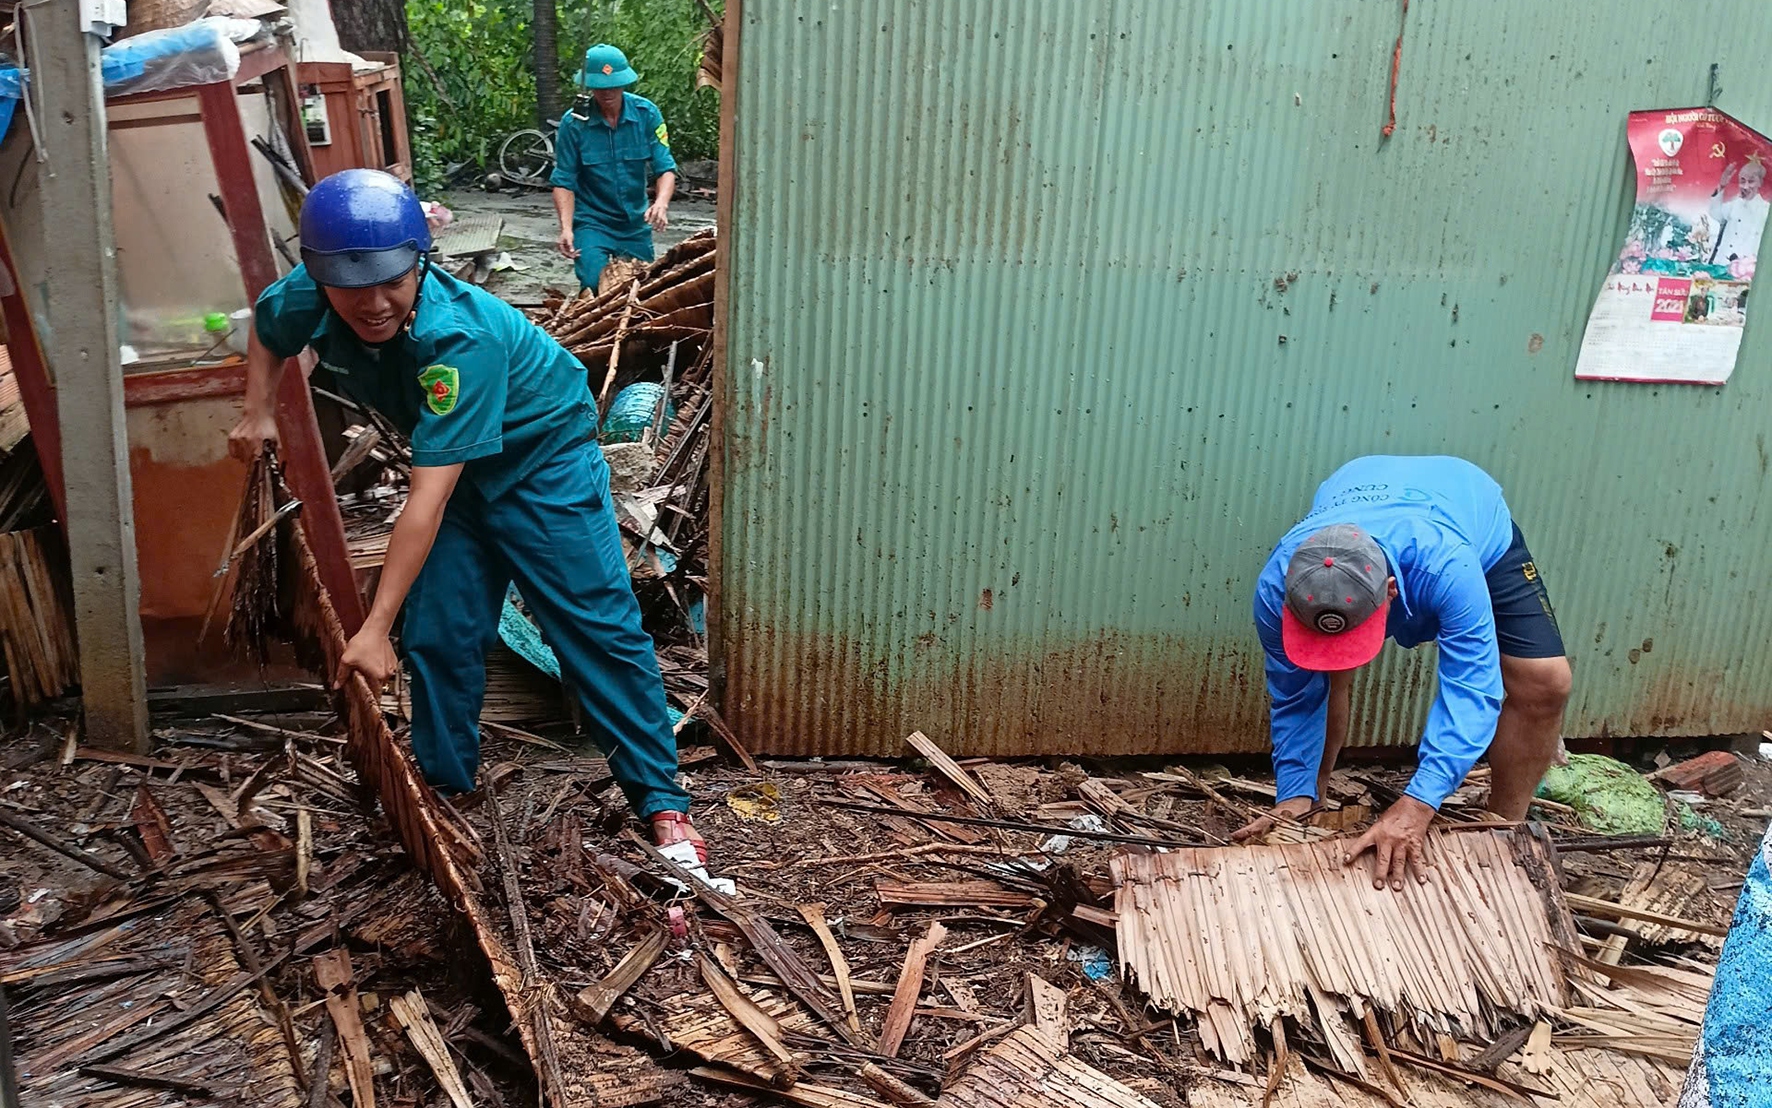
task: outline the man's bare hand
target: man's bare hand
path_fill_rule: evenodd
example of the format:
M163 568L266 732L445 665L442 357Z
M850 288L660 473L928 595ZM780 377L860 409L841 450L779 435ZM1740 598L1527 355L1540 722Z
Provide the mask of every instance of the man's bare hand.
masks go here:
M247 412L229 434L228 447L230 455L240 461L251 464L263 450L266 443L279 444L279 432L274 415L270 414Z
M386 633L366 627L353 636L341 657L335 688L342 688L353 672L361 675L378 696L398 668L399 662Z
M1276 804L1269 814L1255 819L1233 833L1231 837L1233 842L1241 842L1265 835L1284 819L1295 821L1301 819L1315 807L1315 801L1308 797L1295 797Z
M554 247L562 256L568 259L575 259L579 257L580 251L576 248L574 232L571 226L562 227Z
M669 227L668 206L668 201L661 199L656 199L646 210L644 214L644 221L656 232L663 232Z
M1393 890L1402 891L1406 871L1411 872L1419 884L1426 882L1425 834L1435 812L1433 808L1409 796L1403 796L1384 813L1376 823L1346 849L1343 864L1352 865L1368 850L1374 851L1373 886L1381 890L1388 881Z

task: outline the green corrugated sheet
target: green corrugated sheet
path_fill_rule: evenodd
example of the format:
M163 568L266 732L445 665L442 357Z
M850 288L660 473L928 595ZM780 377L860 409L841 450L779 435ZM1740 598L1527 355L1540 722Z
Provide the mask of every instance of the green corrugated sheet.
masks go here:
M1314 0L1209 3L1171 0L880 0L866 5L745 0L727 88L736 108L730 204L716 665L729 717L752 748L793 753L896 753L912 728L970 754L1264 750L1266 702L1249 610L1253 579L1274 539L1302 513L1317 481L1359 453L1459 453L1500 478L1556 599L1576 671L1571 735L1756 731L1772 719L1768 466L1772 425L1772 318L1751 318L1735 379L1725 388L1576 383L1571 374L1590 303L1624 232L1634 188L1623 131L1627 110L1704 103L1715 62L1723 110L1772 130L1772 19L1748 0L1678 5L1422 0L1411 7L1403 48L1395 136L1380 142L1399 3ZM1388 658L1356 695L1355 744L1409 743L1432 687L1431 650Z

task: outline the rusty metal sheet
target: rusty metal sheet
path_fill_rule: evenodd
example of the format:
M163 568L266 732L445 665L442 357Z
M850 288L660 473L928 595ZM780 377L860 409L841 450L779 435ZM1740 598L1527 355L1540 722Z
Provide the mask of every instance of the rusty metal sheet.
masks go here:
M1261 751L1266 745L1266 707L1249 599L1270 544L1304 512L1317 481L1361 453L1458 453L1500 479L1555 598L1576 673L1571 736L1757 731L1772 711L1763 563L1772 540L1766 412L1772 399L1772 327L1749 324L1736 377L1721 390L1575 382L1574 358L1596 287L1625 234L1631 197L1624 110L1702 100L1713 61L1724 93L1717 106L1772 129L1772 87L1754 78L1772 51L1772 26L1737 0L1704 0L1685 12L1696 26L1736 27L1730 36L1667 36L1654 9L1623 6L1596 20L1525 0L1411 6L1404 40L1394 136L1382 142L1397 5L1073 3L1068 0L887 0L818 10L750 2L727 21L724 216L716 578L713 649L727 717L750 749L799 754L894 754L917 728L957 754ZM1389 658L1356 689L1355 744L1411 743L1433 688L1431 649Z

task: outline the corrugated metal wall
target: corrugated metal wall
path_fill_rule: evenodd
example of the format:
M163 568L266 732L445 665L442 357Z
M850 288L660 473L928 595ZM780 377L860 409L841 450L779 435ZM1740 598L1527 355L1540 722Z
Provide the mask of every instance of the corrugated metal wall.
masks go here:
M729 715L754 748L791 753L894 753L913 727L970 754L1264 750L1267 710L1249 609L1253 579L1271 545L1338 463L1362 453L1457 453L1501 479L1556 598L1576 670L1571 735L1738 732L1772 721L1771 508L1772 319L1752 319L1734 380L1725 389L1577 383L1571 373L1589 306L1625 229L1633 188L1623 129L1627 110L1703 103L1716 62L1723 110L1772 130L1772 21L1750 0L1658 4L1421 1L1409 11L1393 138L1379 142L1400 4L1375 0L1216 3L1157 0L892 0L857 5L744 0L731 99L722 463L715 660ZM1411 742L1432 683L1431 651L1391 652L1381 681L1360 682L1353 743Z

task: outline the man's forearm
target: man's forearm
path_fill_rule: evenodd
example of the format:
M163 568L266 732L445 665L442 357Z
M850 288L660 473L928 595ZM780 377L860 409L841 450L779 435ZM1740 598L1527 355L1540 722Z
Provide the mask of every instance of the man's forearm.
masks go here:
M462 467L456 466L414 468L412 491L390 537L374 602L363 627L383 636L389 632L419 572L427 559L440 527L444 511Z
M276 396L286 361L264 347L254 327L249 334L246 370L245 408L248 415L274 415Z
M555 186L552 191L553 203L561 230L569 229L572 225L575 203L575 197L571 190Z
M668 171L658 176L656 183L656 200L661 204L668 205L673 197L677 178L675 171Z

